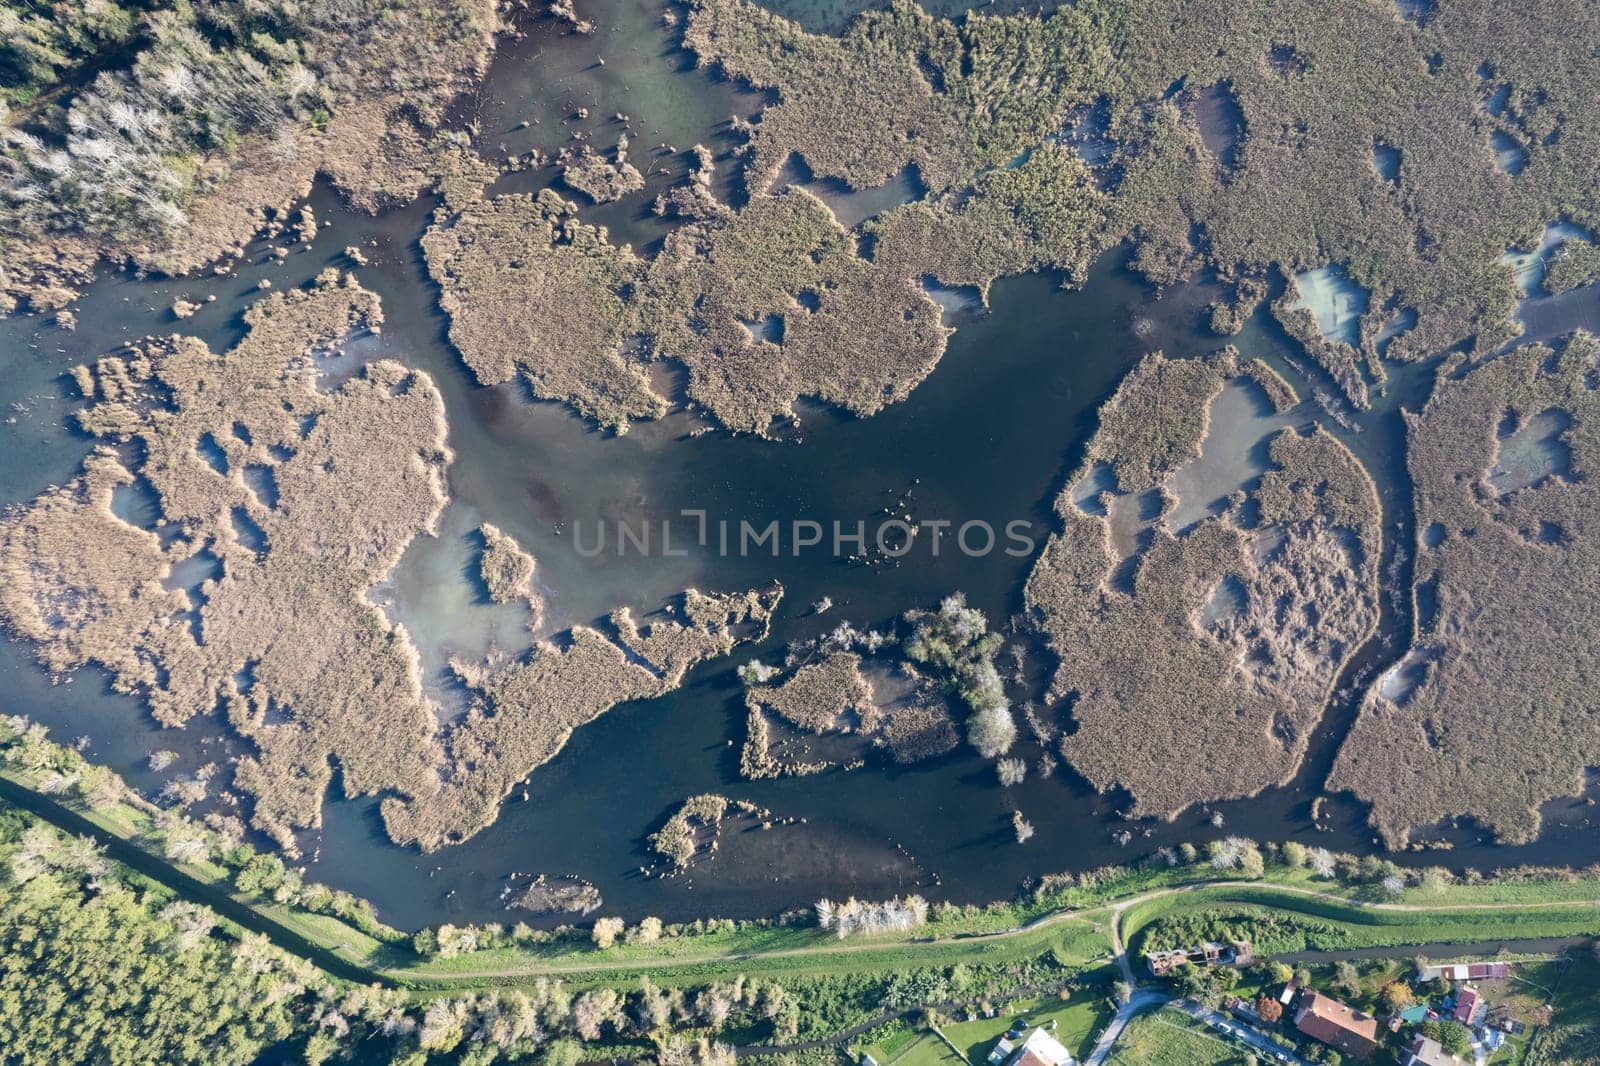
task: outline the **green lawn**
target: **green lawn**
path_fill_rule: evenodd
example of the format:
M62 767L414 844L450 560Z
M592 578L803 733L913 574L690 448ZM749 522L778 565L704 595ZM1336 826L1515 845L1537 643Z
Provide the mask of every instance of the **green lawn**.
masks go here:
M1177 1010L1162 1009L1153 1013L1136 1017L1122 1034L1106 1063L1116 1066L1231 1066L1245 1062L1245 1053Z
M983 1064L995 1042L1018 1018L1026 1018L1030 1025L1047 1027L1053 1022L1057 1025L1053 1035L1080 1060L1093 1045L1093 1038L1110 1020L1112 1013L1105 1000L1091 991L1083 990L1075 993L1073 999L1065 1002L1056 996L1027 999L1007 1004L996 1018L953 1023L942 1027L944 1033L956 1046L962 1048L969 1062Z
M1593 949L1579 948L1572 951L1572 963L1557 975L1552 967L1526 975L1532 981L1545 974L1554 977L1549 1028L1529 1031L1523 1059L1531 1066L1566 1066L1576 1063L1586 1066L1600 1061L1600 958Z
M1113 1013L1105 1000L1090 991L1080 991L1068 1002L1057 996L1031 997L1008 1002L996 1017L947 1023L939 1026L945 1037L966 1054L964 1059L951 1051L949 1046L934 1033L901 1029L860 1049L872 1055L881 1066L932 1066L936 1063L982 1066L996 1041L1019 1019L1026 1019L1033 1026L1057 1026L1052 1034L1080 1060L1092 1048L1095 1036L1109 1021Z
M1564 903L1517 910L1454 909L1429 911L1389 910L1283 892L1267 886L1225 885L1199 891L1155 898L1130 908L1124 914L1123 937L1136 951L1140 947L1138 932L1160 917L1206 910L1241 919L1287 917L1302 920L1306 935L1304 947L1324 950L1454 943L1489 942L1499 940L1600 934L1600 908Z
M867 1049L881 1066L953 1066L966 1066L963 1061L934 1033L912 1031L909 1039L890 1044L887 1048L874 1047Z

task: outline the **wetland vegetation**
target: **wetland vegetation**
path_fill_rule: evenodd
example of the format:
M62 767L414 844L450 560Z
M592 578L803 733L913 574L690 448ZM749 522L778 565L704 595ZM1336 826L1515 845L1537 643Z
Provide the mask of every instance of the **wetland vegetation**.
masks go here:
M1590 879L1545 872L1456 885L1452 871L1594 860L1594 449L1596 288L1596 14L1579 5L1226 3L1099 2L961 15L893 0L825 32L811 2L341 3L103 3L1 9L0 292L9 391L0 529L0 666L20 705L123 772L148 798L20 720L3 727L13 786L135 847L118 861L0 807L0 889L66 969L130 972L129 950L161 955L137 980L189 989L209 970L249 976L193 992L215 1028L190 1038L93 1002L94 1024L34 1039L25 1057L247 1061L273 1046L315 1061L362 1041L399 1060L654 1053L663 1063L727 1062L729 1044L791 1044L944 1004L1063 992L1105 1003L1116 931L1153 942L1248 926L1281 951L1413 944L1425 937L1593 934ZM816 558L716 553L705 530L769 510L787 520L888 519L906 536ZM517 985L412 1008L279 952L293 936L370 979L436 990ZM584 556L577 527L597 517L662 533L657 554ZM957 552L945 528L967 517L1033 534L1025 554ZM44 964L0 970L0 982L31 1004L72 983ZM1453 895L1484 910L1377 911L1367 904ZM208 884L225 920L174 900ZM1118 908L1110 900L1192 884L1198 890ZM273 949L227 923L270 922ZM1172 1035L1141 1025L1129 1049Z
M1241 381L1236 356L1226 351L1216 358L1174 362L1153 354L1129 375L1105 407L1082 467L1056 505L1064 529L1052 537L1028 581L1027 602L1059 660L1050 695L1064 702L1076 729L1061 740L1061 755L1100 789L1126 788L1138 812L1171 816L1192 804L1250 794L1292 778L1346 660L1377 627L1378 505L1374 486L1354 456L1326 431L1284 428L1249 445L1266 447L1266 465L1250 491L1224 489L1224 508L1175 533L1164 519L1176 506L1171 477L1183 462L1202 458L1211 440L1210 409L1228 381ZM1078 488L1102 464L1110 474L1093 492ZM1132 529L1117 530L1118 514L1137 507Z

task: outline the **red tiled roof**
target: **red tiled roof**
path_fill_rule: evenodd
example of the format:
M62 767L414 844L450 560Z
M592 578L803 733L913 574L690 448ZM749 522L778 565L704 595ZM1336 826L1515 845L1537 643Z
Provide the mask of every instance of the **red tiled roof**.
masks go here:
M1379 1046L1379 1024L1376 1018L1356 1010L1341 1002L1314 991L1308 991L1301 999L1295 1019L1295 1026L1305 1034L1360 1058L1369 1057Z

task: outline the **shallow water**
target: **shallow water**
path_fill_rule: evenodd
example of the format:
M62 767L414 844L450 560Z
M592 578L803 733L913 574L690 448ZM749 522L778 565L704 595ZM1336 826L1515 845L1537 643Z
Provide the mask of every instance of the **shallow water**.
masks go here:
M445 671L450 656L519 651L530 639L600 619L619 605L647 612L689 585L724 591L782 580L789 591L767 643L693 671L684 689L658 700L621 706L576 733L564 751L518 789L495 825L457 848L427 856L386 843L373 799L330 801L322 830L304 835L310 875L372 899L387 919L407 927L446 919L506 920L500 893L512 874L580 875L600 886L608 913L673 917L764 914L827 894L879 896L910 889L967 902L1007 896L1028 876L1130 860L1165 844L1235 833L1367 851L1370 839L1356 804L1335 799L1327 832L1313 831L1308 814L1350 712L1336 707L1319 731L1305 770L1290 787L1161 822L1122 822L1123 797L1097 795L1066 768L1002 791L991 766L965 750L911 768L880 765L808 778L744 783L736 772L745 711L733 665L849 621L878 626L959 588L998 625L1018 611L1031 558L917 547L897 564L861 567L821 550L727 558L694 542L697 510L709 521L874 521L890 507L917 520L1024 521L1042 545L1055 496L1078 464L1098 406L1142 355L1159 348L1176 357L1220 347L1204 326L1219 288L1204 278L1155 296L1124 269L1120 251L1098 263L1081 292L1064 292L1055 276L1031 275L997 282L988 309L952 298L945 321L958 328L944 361L908 401L864 420L808 404L794 439L776 443L712 432L685 413L614 436L599 433L559 405L531 402L518 384L481 388L452 350L415 242L433 206L425 202L375 218L349 213L322 187L312 195L321 228L312 246L279 264L262 242L233 276L170 282L109 276L79 301L76 333L35 318L0 322L0 376L9 410L0 426L0 502L19 503L73 476L92 443L70 423L80 401L65 371L134 337L181 328L221 350L237 340L262 279L278 289L305 284L326 266L352 269L341 249L359 244L371 262L355 274L384 301L384 329L317 363L330 385L372 357L393 357L430 374L443 394L451 435L450 501L435 538L419 538L373 597L412 632L442 716L465 706ZM679 150L659 157L680 178L696 140L725 148L726 116L754 99L683 63L648 4L624 0L585 38L546 25L507 52L482 97L483 130L515 152L557 146L579 128L605 149L629 125L642 162L657 137ZM56 685L33 666L28 648L0 641L4 709L32 714L148 790L239 749L212 717L160 731L134 699L111 692L94 669ZM751 801L804 825L737 836L711 864L673 880L644 879L645 839L685 797L708 790ZM1378 480L1387 524L1410 536L1399 410L1425 396L1431 367L1398 367L1355 433L1336 430ZM1259 474L1261 435L1273 426L1254 397L1226 392L1180 508L1209 508L1231 483ZM484 603L471 531L487 520L534 554L543 620L530 633L526 610ZM1581 801L1564 801L1547 812L1561 826L1527 849L1484 848L1471 827L1450 831L1454 863L1587 861L1600 853ZM1323 382L1265 314L1230 342L1267 360L1305 395ZM665 521L683 555L578 551L604 520L658 532ZM584 214L643 247L666 230L645 207L654 190ZM1402 653L1374 647L1347 677L1372 679ZM1015 845L1009 820L1017 807L1038 829L1028 845ZM177 296L204 302L196 316L178 324L168 310ZM148 752L174 750L180 759L165 775L148 770ZM548 167L504 179L530 187L557 180ZM200 557L173 579L196 587L210 566ZM1405 632L1407 608L1386 606L1386 626ZM1024 672L1036 684L1046 665L1035 653ZM822 617L808 607L824 595L836 606ZM1307 405L1294 418L1322 417Z
M1270 465L1267 452L1270 438L1287 427L1308 425L1313 417L1304 403L1296 410L1276 413L1261 386L1245 378L1228 382L1210 405L1208 429L1198 457L1172 471L1167 487L1177 500L1167 517L1168 528L1175 533L1181 532L1208 516L1221 512L1230 493L1247 489Z
M791 187L803 189L815 196L828 206L841 226L851 229L896 207L921 199L926 193L914 166L908 165L881 185L867 189L855 190L839 179L816 179L799 158L791 157L780 172L771 190L775 193Z
M1487 477L1490 488L1501 495L1537 485L1552 476L1565 477L1570 473L1571 453L1564 437L1571 425L1571 415L1560 409L1549 409L1532 415L1523 424L1510 428L1497 443L1495 458Z
M1504 131L1496 130L1491 133L1490 142L1496 169L1501 173L1511 177L1519 175L1525 167L1528 159L1528 151L1521 143Z
M1349 277L1341 265L1328 265L1297 274L1293 279L1299 295L1291 307L1311 311L1324 339L1355 345L1359 342L1360 317L1366 312L1369 296L1363 287Z
M1515 282L1524 296L1533 296L1543 290L1544 278L1551 254L1562 244L1570 240L1594 243L1594 234L1564 219L1549 223L1545 228L1537 245L1530 252L1509 248L1499 261L1512 267Z

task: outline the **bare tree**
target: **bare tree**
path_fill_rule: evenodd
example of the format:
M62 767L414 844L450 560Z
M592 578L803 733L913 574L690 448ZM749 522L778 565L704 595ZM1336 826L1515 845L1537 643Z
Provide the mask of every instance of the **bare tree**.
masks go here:
M624 923L621 918L606 917L596 920L592 930L592 936L593 942L598 949L605 950L613 946L624 929Z
M1013 812L1012 822L1016 839L1019 844L1024 843L1035 835L1034 825L1022 816L1021 810Z

